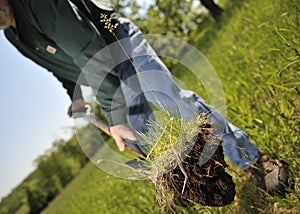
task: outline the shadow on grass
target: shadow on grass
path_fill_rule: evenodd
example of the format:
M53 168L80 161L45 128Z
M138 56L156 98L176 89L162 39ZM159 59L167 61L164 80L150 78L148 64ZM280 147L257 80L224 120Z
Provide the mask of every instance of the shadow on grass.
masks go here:
M238 213L244 213L251 214L266 213L268 209L269 211L269 202L266 198L267 196L265 192L262 189L258 188L255 182L250 180L246 177L239 185L239 189L237 192L237 205Z

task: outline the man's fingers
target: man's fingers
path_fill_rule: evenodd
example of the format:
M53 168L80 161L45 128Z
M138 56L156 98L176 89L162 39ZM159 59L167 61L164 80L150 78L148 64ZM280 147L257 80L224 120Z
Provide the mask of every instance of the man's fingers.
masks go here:
M124 143L123 139L115 139L117 145L120 151L123 152L125 149L125 141Z
M116 142L117 146L118 146L120 151L124 151L126 146L125 139L132 140L130 141L136 142L137 140L137 139L132 129L126 124L119 124L121 125L117 125L110 127L110 132L112 136Z
M67 115L68 113L69 117L72 117L72 104L71 104L68 109Z
M82 99L78 99L74 101L73 100L69 108L68 109L68 114L71 118L73 113L74 112L85 112L86 114L87 108L85 107L84 100Z

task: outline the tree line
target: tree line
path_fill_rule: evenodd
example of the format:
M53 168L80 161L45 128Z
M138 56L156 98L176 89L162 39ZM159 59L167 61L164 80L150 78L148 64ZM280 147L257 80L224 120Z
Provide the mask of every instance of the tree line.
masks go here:
M52 148L42 155L37 158L35 162L36 166L36 170L32 173L17 187L6 197L1 200L0 207L0 213L16 213L20 210L24 211L20 213L32 213L30 214L38 213L46 207L64 188L81 170L89 160L84 152L83 153L82 147L86 146L85 150L89 155L90 157L97 152L102 145L98 140L99 134L97 130L89 128L92 125L88 125L78 130L78 131L84 144L79 144L75 134L69 141L59 140L54 142ZM104 140L108 140L108 136L103 136Z

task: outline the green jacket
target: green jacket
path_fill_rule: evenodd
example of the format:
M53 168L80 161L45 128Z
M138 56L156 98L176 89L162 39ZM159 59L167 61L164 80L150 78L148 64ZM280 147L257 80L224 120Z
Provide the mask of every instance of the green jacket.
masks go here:
M68 94L71 100L83 99L82 93L80 85L88 85L84 79L76 84L76 82L69 81L69 80L64 78L64 76L68 76L68 74L79 73L81 72L78 66L74 65L73 59L66 55L60 58L53 57L49 57L49 54L46 55L41 52L37 50L34 50L30 48L19 39L18 36L13 28L8 28L4 30L5 37L10 41L11 45L12 44L25 56L29 58L35 62L45 68L50 72L61 82L63 87L67 90L67 94ZM60 76L56 75L60 73ZM61 60L64 59L64 61Z
M10 0L13 7L17 26L15 31L9 29L10 37L12 34L18 39L14 39L13 45L19 49L23 54L47 69L52 71L56 76L69 80L76 83L80 76L80 84L89 85L94 89L97 99L100 103L110 126L119 124L126 123L126 106L122 92L117 90L120 86L120 82L117 76L111 69L104 60L108 61L111 56L107 56L107 59L100 60L93 68L93 73L91 78L86 74L82 75L83 70L87 64L106 44L89 19L71 3L67 0ZM102 8L109 9L109 1L102 1L105 3ZM99 0L91 0L99 6ZM100 86L97 83L102 82ZM112 121L112 113L114 119ZM89 80L86 83L85 79ZM114 104L112 108L112 101Z

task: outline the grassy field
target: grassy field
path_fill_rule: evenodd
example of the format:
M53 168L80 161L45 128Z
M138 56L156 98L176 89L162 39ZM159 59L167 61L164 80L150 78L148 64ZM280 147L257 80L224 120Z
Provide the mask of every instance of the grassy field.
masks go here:
M221 80L226 94L227 104L227 118L246 132L250 138L254 142L262 149L268 152L277 158L285 160L291 167L294 173L296 182L295 191L284 199L277 197L265 196L249 181L246 173L234 166L230 166L230 172L236 183L237 196L235 201L232 205L222 208L210 208L197 205L188 209L180 208L180 213L300 213L299 199L300 195L299 185L300 169L300 138L300 45L300 6L298 0L241 0L239 1L224 1L223 5L225 12L221 20L211 25L202 34L193 31L192 44L201 50L213 65ZM43 213L47 214L70 213L107 213L111 214L124 213L161 213L160 208L155 202L153 185L147 181L131 181L113 177L101 171L90 162L86 167L49 206ZM189 87L205 97L205 93L201 89L197 82ZM187 71L186 74L180 77L184 82L189 83L193 82L191 75ZM179 66L173 70L176 75L182 68Z

